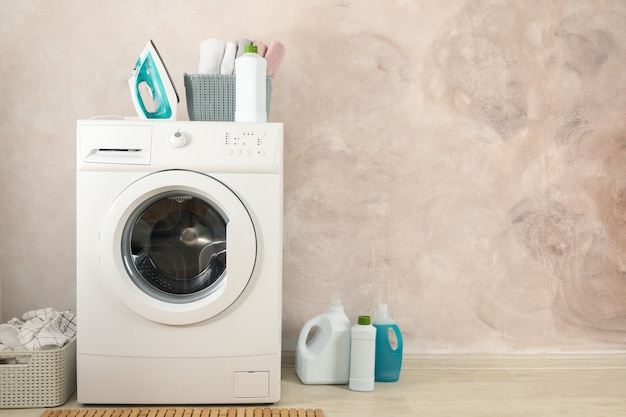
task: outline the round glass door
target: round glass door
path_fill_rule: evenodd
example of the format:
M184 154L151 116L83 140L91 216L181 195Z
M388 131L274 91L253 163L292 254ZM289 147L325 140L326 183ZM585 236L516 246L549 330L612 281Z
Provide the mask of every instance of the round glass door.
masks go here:
M226 270L226 230L227 220L220 210L197 194L191 193L169 192L153 197L137 208L130 216L122 235L122 256L129 275L135 284L144 292L158 299L170 302L187 302L204 297L219 287Z
M154 172L131 183L113 201L101 225L98 248L102 275L116 295L128 308L149 320L165 324L178 325L192 324L212 318L229 308L241 295L252 278L255 268L257 253L257 238L251 215L239 197L226 185L213 177L195 172L179 170Z

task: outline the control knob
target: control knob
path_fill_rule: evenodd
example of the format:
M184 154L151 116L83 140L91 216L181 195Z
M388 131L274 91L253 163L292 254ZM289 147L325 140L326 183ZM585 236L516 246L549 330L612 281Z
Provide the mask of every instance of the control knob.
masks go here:
M178 130L170 136L169 141L170 145L174 147L175 148L182 148L188 145L190 141L188 135L182 131Z

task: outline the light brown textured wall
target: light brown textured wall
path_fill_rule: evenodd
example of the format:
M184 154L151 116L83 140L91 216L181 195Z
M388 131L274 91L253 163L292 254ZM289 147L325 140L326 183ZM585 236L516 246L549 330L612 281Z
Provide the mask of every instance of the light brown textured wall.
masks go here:
M341 297L352 320L384 300L404 331L407 352L599 352L626 349L626 62L626 3L620 0L523 2L454 0L448 1L210 1L62 1L26 0L18 2L0 1L0 134L3 162L0 166L0 269L3 320L46 304L61 309L74 306L74 164L75 119L106 114L133 115L126 79L145 41L154 38L182 95L181 118L186 118L182 74L195 71L198 45L204 38L282 40L288 52L275 80L271 120L285 122L284 348L293 349L300 328L308 318L324 310L332 295Z

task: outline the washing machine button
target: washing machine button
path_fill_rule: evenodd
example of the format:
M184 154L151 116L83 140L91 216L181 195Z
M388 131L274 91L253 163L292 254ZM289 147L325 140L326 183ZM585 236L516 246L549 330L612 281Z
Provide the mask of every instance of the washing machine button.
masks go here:
M174 147L175 148L182 148L188 145L190 141L190 140L189 136L185 133L179 130L170 136L169 141L170 145Z

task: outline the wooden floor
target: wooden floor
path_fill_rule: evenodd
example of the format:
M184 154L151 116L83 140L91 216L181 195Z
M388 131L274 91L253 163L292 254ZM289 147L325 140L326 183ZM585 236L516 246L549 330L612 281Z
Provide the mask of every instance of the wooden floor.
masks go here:
M455 416L472 417L476 416L519 417L539 416L596 417L626 416L626 354L597 355L517 356L430 356L406 357L400 380L394 383L376 383L375 391L367 393L349 391L346 385L303 385L296 376L293 367L293 357L285 354L281 400L271 407L292 408L318 408L323 410L325 417L355 417L374 416L397 417L422 416ZM39 417L45 409L0 410L1 417ZM73 396L62 408L80 408Z

